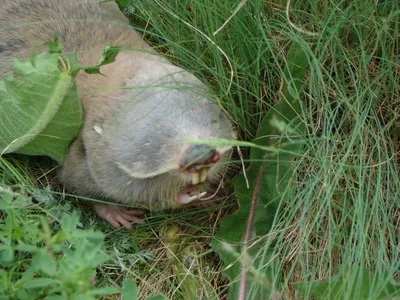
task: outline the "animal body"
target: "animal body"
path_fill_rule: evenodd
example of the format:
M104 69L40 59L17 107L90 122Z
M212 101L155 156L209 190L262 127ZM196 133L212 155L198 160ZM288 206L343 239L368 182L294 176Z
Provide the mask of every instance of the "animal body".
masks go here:
M210 141L220 139L233 139L235 135L230 122L226 115L216 103L209 98L206 86L190 73L173 65L157 53L129 26L128 21L113 2L99 4L97 0L1 0L0 11L0 75L8 75L11 70L11 61L13 57L28 59L31 46L40 49L44 42L51 41L56 34L62 38L65 52L76 52L80 61L85 65L94 65L105 47L109 45L126 47L118 55L114 63L101 67L102 75L91 75L81 72L77 77L77 86L85 114L83 132L71 145L59 175L61 181L69 192L110 202L142 206L149 209L158 210L177 207L202 198L211 183L219 181L224 173L231 151L230 147L213 147L206 144L191 144L190 141ZM95 203L94 208L98 215L115 227L124 226L131 229L131 222L143 222L139 217L143 212L111 204Z

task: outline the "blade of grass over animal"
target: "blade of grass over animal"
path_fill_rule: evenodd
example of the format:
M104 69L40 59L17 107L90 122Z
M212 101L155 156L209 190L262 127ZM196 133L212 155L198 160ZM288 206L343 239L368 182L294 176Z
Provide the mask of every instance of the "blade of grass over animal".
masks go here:
M284 75L285 88L278 103L266 114L259 127L254 143L265 146L271 146L288 151L273 153L268 153L258 148L252 148L250 156L250 164L246 171L246 177L242 174L234 178L235 191L239 204L239 209L233 214L225 218L220 225L220 229L212 242L213 247L225 264L224 274L231 282L229 299L244 299L252 281L251 291L263 299L267 299L275 289L274 284L268 279L273 277L264 272L260 274L253 266L257 264L256 252L260 250L260 243L251 243L254 237L266 235L272 227L274 219L280 203L286 199L290 193L290 184L292 176L291 160L294 156L289 151L299 152L300 146L296 142L296 138L301 136L304 130L299 117L300 113L300 92L305 71L308 65L306 54L299 44L293 42L287 56L287 65ZM274 263L270 263L271 270Z

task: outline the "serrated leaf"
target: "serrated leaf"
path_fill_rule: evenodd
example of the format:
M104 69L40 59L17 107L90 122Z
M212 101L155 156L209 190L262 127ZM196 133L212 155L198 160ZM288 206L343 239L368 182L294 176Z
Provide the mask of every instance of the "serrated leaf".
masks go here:
M43 250L39 252L34 256L33 261L37 269L41 270L45 273L50 276L55 275L57 271L57 266L55 258L51 255L45 250L43 248Z
M104 234L101 232L99 231L87 230L82 231L80 230L75 232L74 231L74 236L77 237L81 238L86 239L91 242L95 245L100 245L104 239Z
M138 294L136 282L135 282L131 280L124 280L123 284L122 297L123 300L136 300L137 298L137 294Z
M64 47L63 45L57 37L54 41L44 43L48 48L49 49L49 53L61 53Z
M246 178L242 173L234 178L235 193L239 204L239 209L234 213L223 220L220 225L220 229L212 241L212 246L223 261L225 268L223 274L231 281L229 293L229 299L236 299L238 295L241 276L247 276L248 287L257 278L259 283L257 295L262 299L268 299L274 288L268 280L268 276L264 277L259 274L255 277L251 272L241 273L241 268L250 269L249 264L257 265L253 258L261 245L254 245L247 251L246 256L242 256L244 237L247 228L251 234L248 238L267 234L271 229L280 201L290 196L290 183L292 176L291 162L294 157L294 153L300 153L300 147L295 138L301 136L304 131L300 118L300 92L305 71L308 65L307 57L302 48L294 42L288 53L286 70L284 75L285 89L280 100L265 116L258 129L254 143L261 146L274 147L275 151L267 152L260 148L252 148L250 155L250 164L246 171ZM274 264L270 262L269 271L273 268Z
M68 214L63 215L62 219L61 220L61 229L66 232L69 233L70 233L77 229L76 228L78 224L79 220L79 216L75 213L77 212L74 212L70 215L66 215Z
M102 55L99 58L96 65L94 66L88 67L84 67L85 72L91 74L101 74L100 69L101 66L109 64L115 61L118 54L120 50L120 47L114 46L107 46L104 50Z
M74 82L74 77L59 68L59 54L49 53L42 53L25 62L14 60L13 67L13 75L0 81L0 153L14 152L33 155L47 155L57 160L62 161L70 143L78 134L82 124L83 115L80 103L75 91Z
M103 54L98 60L97 65L100 66L112 63L113 62L115 62L117 56L120 50L120 47L114 46L108 46L104 49Z
M67 55L67 60L66 58L65 64L69 66L69 72L72 76L76 76L79 71L83 69L84 69L84 65L79 61L76 55L77 54L71 53Z

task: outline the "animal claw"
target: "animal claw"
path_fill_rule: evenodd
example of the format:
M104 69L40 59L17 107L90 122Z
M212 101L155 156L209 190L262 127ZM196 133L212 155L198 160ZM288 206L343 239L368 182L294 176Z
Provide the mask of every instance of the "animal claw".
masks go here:
M183 205L188 204L194 201L195 200L201 200L202 197L206 195L207 192L203 192L198 194L197 194L193 196L190 196L186 194L180 195L178 199L178 203L182 204Z
M139 224L145 224L145 221L139 217L144 214L144 211L135 209L129 209L129 208L116 205L101 203L95 203L93 206L96 213L100 218L108 222L112 227L117 228L123 226L127 229L132 229L133 227L131 223L132 222Z

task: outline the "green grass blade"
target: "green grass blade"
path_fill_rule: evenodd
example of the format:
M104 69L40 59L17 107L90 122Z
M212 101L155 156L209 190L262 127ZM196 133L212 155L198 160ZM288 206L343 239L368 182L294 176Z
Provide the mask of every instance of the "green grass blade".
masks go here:
M260 286L251 288L258 289L257 294L265 299L273 292L274 287L270 280L271 276L260 274L253 270L251 265L257 263L250 258L260 250L260 244L250 242L256 236L262 236L268 234L272 226L279 204L290 195L290 184L292 177L291 161L294 157L286 152L268 153L258 148L253 148L250 155L251 159L250 165L246 171L246 175L238 175L234 180L236 196L239 202L239 210L222 221L220 229L212 243L213 248L224 262L225 266L224 275L230 279L232 285L230 289L230 299L243 299L253 281ZM259 145L270 146L289 151L298 152L299 146L294 139L302 136L303 132L300 117L300 95L304 74L308 64L307 57L302 47L293 41L287 57L287 67L284 74L285 90L279 103L266 114L257 133L255 143ZM247 189L247 180L250 184Z

